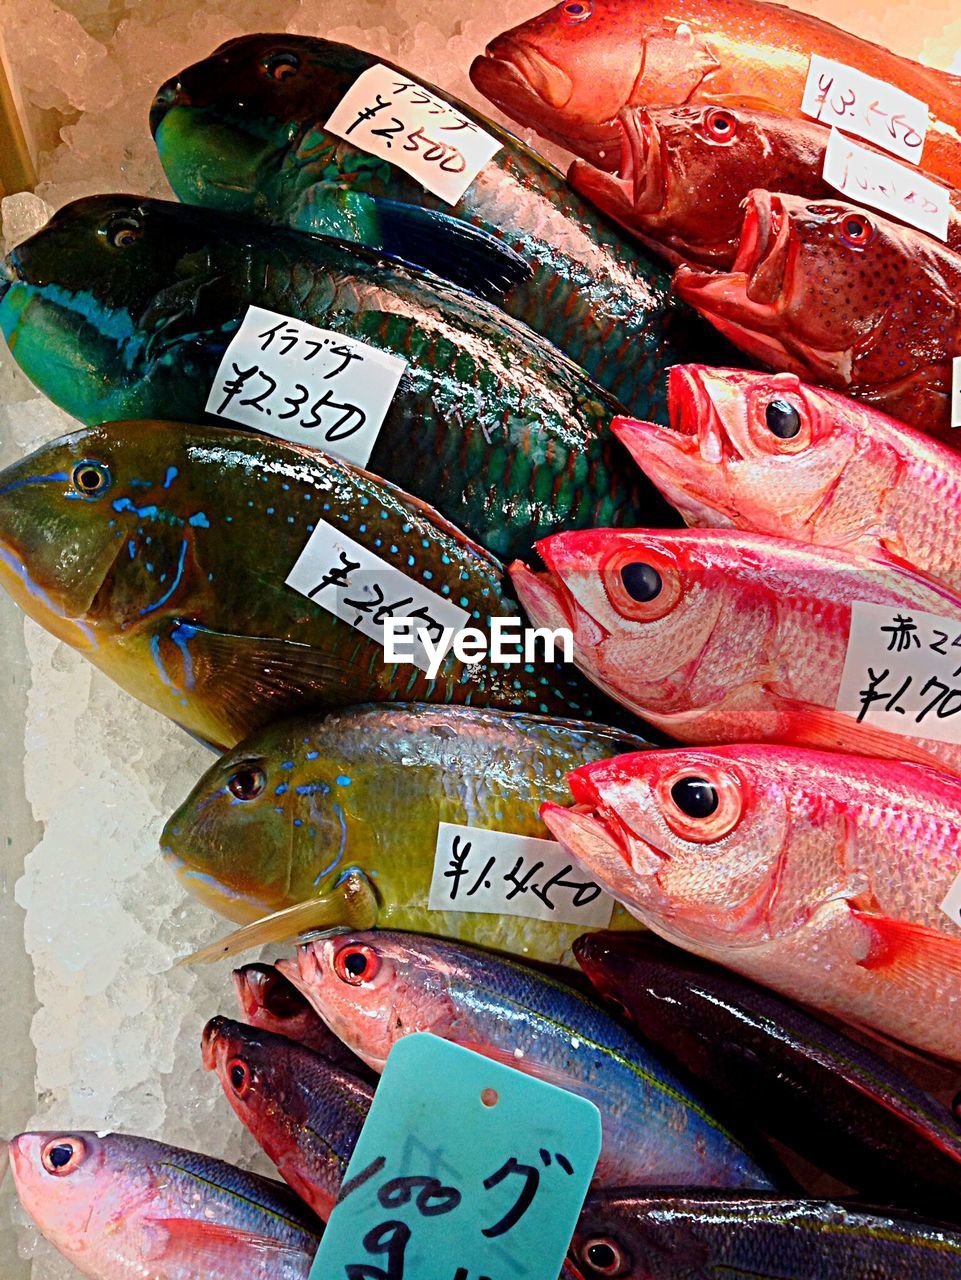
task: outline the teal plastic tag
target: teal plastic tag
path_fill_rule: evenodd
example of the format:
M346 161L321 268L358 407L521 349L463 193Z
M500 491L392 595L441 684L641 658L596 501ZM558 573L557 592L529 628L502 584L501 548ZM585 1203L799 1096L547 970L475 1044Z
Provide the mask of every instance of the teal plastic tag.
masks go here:
M599 1110L585 1099L425 1032L399 1040L390 1055L309 1276L316 1280L557 1280L600 1154L601 1128Z

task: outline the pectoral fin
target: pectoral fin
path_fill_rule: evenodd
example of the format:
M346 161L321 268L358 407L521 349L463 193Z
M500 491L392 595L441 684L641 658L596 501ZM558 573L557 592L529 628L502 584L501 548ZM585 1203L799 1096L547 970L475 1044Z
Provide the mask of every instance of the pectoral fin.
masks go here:
M863 722L859 724L849 715L827 708L804 702L780 699L779 703L787 713L787 729L783 736L785 740L815 747L855 754L896 759L939 769L951 771L951 764L922 746L915 740Z
M232 1257L238 1265L243 1265L243 1259L254 1256L265 1261L272 1260L277 1275L284 1274L294 1261L303 1259L304 1250L266 1235L199 1219L153 1218L145 1222L145 1252L151 1261L163 1261L167 1266L178 1261L189 1263L189 1272L199 1274L205 1259L219 1274Z
M860 963L863 968L892 977L901 985L919 988L930 996L947 986L961 990L961 936L951 936L925 926L853 909L852 914L870 934L871 944L868 954Z
M376 927L379 913L379 904L371 882L362 872L354 870L344 877L331 893L295 905L237 929L213 943L194 952L180 961L181 965L211 963L269 943L280 943L302 938L304 934L338 927L353 930L364 930Z

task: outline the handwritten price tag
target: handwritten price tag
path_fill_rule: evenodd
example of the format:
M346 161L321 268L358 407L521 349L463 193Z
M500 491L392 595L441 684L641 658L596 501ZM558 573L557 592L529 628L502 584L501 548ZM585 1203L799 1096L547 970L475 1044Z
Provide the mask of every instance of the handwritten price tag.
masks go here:
M840 192L918 228L944 241L947 237L951 205L947 189L928 179L921 173L894 160L865 149L832 128L825 154L823 178Z
M327 522L321 521L316 526L302 552L286 579L288 585L383 646L385 621L387 617L412 618L416 637L418 629L425 629L435 644L440 640L445 626L460 630L469 620L468 612L409 577ZM422 644L415 640L412 646L414 664L426 672L430 664L428 655Z
M852 607L851 627L836 709L864 722L904 736L926 738L949 743L961 743L961 622L920 611L901 612L879 605L857 602Z
M803 113L821 122L862 138L898 156L916 162L921 159L928 123L928 108L926 104L894 87L843 64L812 55L801 107Z
M206 404L206 412L279 437L315 447L361 467L366 465L406 365L406 361L346 335L304 323L262 308L251 306L223 356Z
M600 1153L601 1134L599 1110L587 1100L424 1032L400 1039L391 1052L310 1273L311 1280L557 1280Z
M442 99L401 73L379 64L360 74L326 122L327 130L367 152L394 163L447 203L456 204L479 172L501 147L501 143Z
M582 925L586 928L605 928L610 922L614 901L569 858L556 841L443 822L439 823L434 866L428 906L433 911L493 913Z

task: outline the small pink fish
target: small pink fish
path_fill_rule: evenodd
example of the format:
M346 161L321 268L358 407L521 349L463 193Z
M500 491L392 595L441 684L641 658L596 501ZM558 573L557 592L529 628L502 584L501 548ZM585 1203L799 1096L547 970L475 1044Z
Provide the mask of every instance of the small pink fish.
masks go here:
M955 451L863 404L834 393L801 383L794 374L768 374L691 365L672 367L668 378L671 429L627 418L616 419L612 429L689 525L739 528L867 555L892 557L961 593L961 459Z
M537 574L519 562L510 568L521 603L536 626L570 627L574 640L574 662L598 687L682 743L772 741L889 756L961 771L961 745L891 733L836 710L854 602L881 605L901 613L919 610L961 623L961 598L911 571L837 551L733 530L599 530L557 534L536 544L548 572Z
M584 867L652 930L689 951L718 962L798 1000L872 1028L928 1052L961 1062L961 929L939 906L961 872L961 780L920 766L820 752L750 745L669 750L632 754L578 768L567 776L576 807L543 806L543 821Z

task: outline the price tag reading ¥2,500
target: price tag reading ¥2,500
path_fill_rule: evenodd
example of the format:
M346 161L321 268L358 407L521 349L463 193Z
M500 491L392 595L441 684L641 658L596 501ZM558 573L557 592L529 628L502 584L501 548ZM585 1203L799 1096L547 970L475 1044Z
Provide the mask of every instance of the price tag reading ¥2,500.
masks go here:
M942 240L947 240L951 204L948 190L927 178L917 170L862 147L832 128L825 154L823 178L841 193L893 216Z
M575 924L588 928L605 928L610 922L614 901L572 861L556 841L500 831L443 822L439 824L428 907L435 911L492 913Z
M304 323L262 308L251 306L224 354L206 404L207 412L279 437L320 449L354 464L365 467L406 365L406 361L348 336Z
M862 138L896 155L916 163L921 159L928 123L927 104L882 81L839 63L812 54L801 106L803 113L825 124Z
M388 617L412 619L414 638L411 646L414 664L426 672L430 664L429 656L417 634L425 630L434 646L440 641L445 628L463 630L469 619L468 612L408 576L327 522L319 521L285 581L288 585L383 646L385 621Z
M852 608L850 633L836 709L858 720L901 735L961 744L961 622L925 612L855 602Z
M600 1153L601 1131L598 1109L585 1099L426 1033L402 1038L392 1050L310 1273L310 1280L557 1280Z
M427 189L451 205L456 204L482 168L503 145L445 101L402 73L378 63L359 75L326 122L327 130L365 151L389 161L410 174Z

